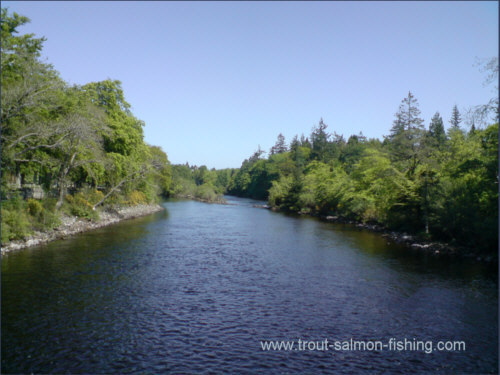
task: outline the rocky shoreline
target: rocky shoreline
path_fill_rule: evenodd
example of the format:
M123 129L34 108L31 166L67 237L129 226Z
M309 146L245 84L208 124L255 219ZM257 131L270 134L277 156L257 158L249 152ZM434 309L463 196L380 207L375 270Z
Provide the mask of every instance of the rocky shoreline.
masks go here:
M486 255L474 249L454 245L447 243L423 239L418 236L409 234L402 232L392 231L380 225L372 224L368 224L347 220L341 217L335 216L317 216L322 220L333 222L351 224L358 228L372 231L380 233L384 237L392 241L405 246L413 251L428 254L435 256L443 256L464 258L483 263L496 263L499 261L490 255Z
M62 215L61 220L61 225L51 231L41 232L36 232L24 240L20 240L12 241L5 245L2 245L1 250L2 255L12 251L39 245L59 239L62 239L75 234L103 227L116 223L120 221L148 215L165 209L157 204L152 204L148 205L140 205L116 208L108 208L99 213L99 221L91 221L73 216Z
M499 260L490 255L486 255L474 249L464 247L454 246L450 244L436 241L430 241L402 232L392 231L380 225L374 224L367 224L349 220L340 216L326 216L315 214L307 214L299 212L299 215L307 215L319 218L320 220L337 223L353 225L358 228L372 231L380 233L384 237L392 241L405 246L413 251L429 254L435 256L448 256L464 258L479 262L494 264ZM272 207L268 205L254 205L254 207L269 209L275 211L280 211L276 207Z
M228 204L226 200L222 197L217 197L217 199L215 200L204 199L202 198L196 197L192 195L188 194L189 195L177 195L172 198L183 199L184 199L196 201L204 203L217 204L221 204L226 205Z

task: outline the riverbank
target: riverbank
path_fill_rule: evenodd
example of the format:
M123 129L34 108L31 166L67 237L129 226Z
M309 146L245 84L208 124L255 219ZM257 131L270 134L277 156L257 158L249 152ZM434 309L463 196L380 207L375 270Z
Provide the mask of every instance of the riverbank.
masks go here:
M394 231L380 225L374 224L369 224L352 221L346 219L338 216L317 216L324 221L350 224L362 229L380 233L384 237L392 241L405 246L414 251L429 254L435 256L447 256L467 258L474 261L488 263L498 263L497 259L490 255L486 255L478 250L461 246L457 246L443 242L427 240L416 235L412 235L407 233Z
M184 194L178 194L174 196L173 197L173 198L184 199L192 200L205 203L226 204L228 204L226 200L221 196L217 196L216 198L210 199L194 196L190 194L182 195Z
M80 233L103 227L125 220L148 215L165 209L157 204L143 204L134 206L115 208L108 208L99 212L99 220L95 221L91 221L73 216L61 215L61 225L54 229L49 231L39 232L35 232L23 240L18 240L12 241L5 245L2 245L1 250L2 255L12 251L39 245L59 239L62 239Z
M312 217L316 217L324 221L335 223L352 225L360 229L381 233L382 236L392 241L403 245L413 251L427 254L438 257L459 257L468 259L479 262L493 264L498 262L498 258L491 255L486 255L478 250L461 246L457 246L443 242L426 240L416 235L411 235L407 233L394 231L380 225L363 223L347 219L341 216L328 216L311 213L303 213L299 212L298 215L307 215ZM254 205L254 207L269 209L278 212L283 212L277 208L267 205Z

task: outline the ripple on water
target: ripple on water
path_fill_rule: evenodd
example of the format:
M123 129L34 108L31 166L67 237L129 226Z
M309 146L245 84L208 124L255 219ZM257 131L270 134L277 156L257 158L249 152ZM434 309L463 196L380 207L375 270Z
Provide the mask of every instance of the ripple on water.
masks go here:
M8 255L8 262L2 262L2 368L4 372L21 373L312 373L467 373L496 372L498 360L497 284L484 271L470 271L465 264L432 263L432 273L424 267L422 259L392 256L385 242L363 232L350 232L312 219L291 217L252 207L252 201L233 199L238 206L207 205L196 202L167 202L168 216L160 216L155 220L134 220L100 230L99 235L81 235L80 239L49 244L36 252L22 252ZM351 339L387 340L391 338L454 339L467 341L467 351L458 353L338 351L262 351L259 340L346 340Z

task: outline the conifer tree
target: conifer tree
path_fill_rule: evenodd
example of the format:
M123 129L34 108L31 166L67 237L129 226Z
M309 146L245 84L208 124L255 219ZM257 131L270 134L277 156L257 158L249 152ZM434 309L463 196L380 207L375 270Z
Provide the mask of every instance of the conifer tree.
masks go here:
M449 121L453 128L458 128L460 123L462 122L461 114L460 113L456 105L455 104L452 110L452 116L450 120L451 121Z
M285 138L282 133L280 133L277 138L277 140L275 144L270 150L270 155L272 155L287 152L288 150L285 142Z
M395 115L396 118L391 129L391 132L388 138L394 161L400 164L401 167L406 170L409 176L413 175L417 165L418 165L422 148L422 142L425 131L418 106L418 101L410 91L407 97L403 99L398 111Z
M431 122L429 126L429 130L428 134L429 136L438 147L442 146L446 140L446 136L445 132L442 118L439 113L440 112L436 112L434 116L432 117Z

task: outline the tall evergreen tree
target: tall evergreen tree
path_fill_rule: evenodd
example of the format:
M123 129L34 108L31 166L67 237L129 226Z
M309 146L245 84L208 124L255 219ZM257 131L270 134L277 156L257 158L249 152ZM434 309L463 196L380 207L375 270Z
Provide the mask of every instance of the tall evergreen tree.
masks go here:
M322 118L321 118L318 126L314 127L311 134L312 150L312 158L319 160L324 160L327 152L329 138L330 136L326 131L328 125L325 124Z
M455 104L452 110L452 115L450 121L449 121L453 128L458 128L460 123L462 122L461 114L460 113L456 105Z
M422 142L425 131L418 106L418 101L410 91L407 97L403 99L399 107L399 111L395 114L396 118L391 129L391 133L388 138L393 159L400 164L403 169L405 169L409 176L413 175L419 160L422 147Z
M476 130L475 123L473 120L472 123L469 133L471 135L475 134Z
M277 140L274 146L270 149L270 154L272 155L287 152L288 150L285 142L285 138L282 133L280 133L277 138Z
M440 112L436 112L434 116L432 117L431 122L429 126L429 130L428 135L438 147L442 146L446 140L446 136L445 132L442 118L439 113Z
M305 134L302 134L300 138L300 146L309 148L310 150L312 147L312 146L308 138L303 135Z
M290 143L290 144L289 148L291 152L296 152L299 146L300 146L300 141L299 143L298 137L296 134Z

